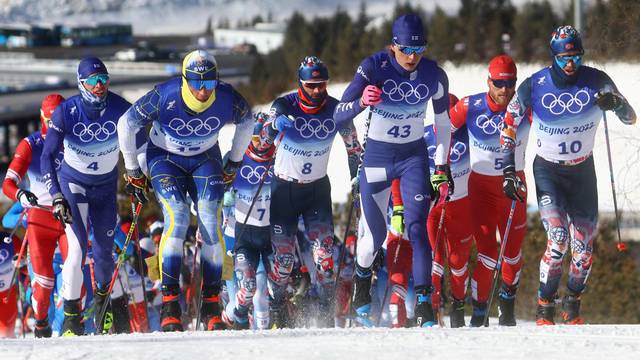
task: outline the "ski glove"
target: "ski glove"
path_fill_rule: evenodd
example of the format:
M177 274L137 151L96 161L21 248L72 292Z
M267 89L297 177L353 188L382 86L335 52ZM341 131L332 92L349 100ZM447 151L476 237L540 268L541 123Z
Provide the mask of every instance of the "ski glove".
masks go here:
M608 89L600 91L596 95L596 101L601 110L605 111L610 110L618 110L624 105L624 100L621 95L620 95Z
M454 194L454 184L449 165L447 163L443 165L436 165L435 171L431 178L431 183L434 193L434 200L436 205L448 199L450 195Z
M295 119L292 115L286 116L281 114L273 121L272 125L273 129L277 130L280 132L286 131L286 130L294 127L295 125Z
M394 205L391 220L391 228L398 236L402 236L404 233L404 226L405 228L404 219L404 205Z
M148 190L149 186L147 178L139 168L135 170L127 170L124 176L126 183L125 188L125 192L135 198L137 202L144 204L148 199L146 195Z
M241 164L241 162L231 161L233 160L228 159L224 165L223 172L223 181L225 185L228 185L232 183L236 175L236 173Z
M69 204L62 194L58 193L58 194L54 195L52 203L52 212L55 218L64 224L72 224L72 216L70 206Z
M514 166L507 166L503 171L503 191L506 196L513 200L524 202L526 198L526 186L517 175L515 171Z
M381 96L382 90L378 87L374 85L367 85L363 91L362 95L360 99L360 103L361 107L373 106L378 104L382 102Z
M36 195L31 192L27 190L19 189L17 193L16 197L24 209L25 208L32 207L38 205L37 200L38 202L38 199Z

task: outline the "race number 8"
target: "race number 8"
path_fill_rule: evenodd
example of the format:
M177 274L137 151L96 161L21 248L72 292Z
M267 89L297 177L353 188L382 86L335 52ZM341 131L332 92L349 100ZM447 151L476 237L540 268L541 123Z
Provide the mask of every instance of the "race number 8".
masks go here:
M561 148L560 154L564 155L572 153L579 153L582 147L581 141L578 140L571 142L568 148L567 147L567 143L563 142L557 145Z
M302 174L310 174L312 170L312 163L304 163L303 167L302 168Z

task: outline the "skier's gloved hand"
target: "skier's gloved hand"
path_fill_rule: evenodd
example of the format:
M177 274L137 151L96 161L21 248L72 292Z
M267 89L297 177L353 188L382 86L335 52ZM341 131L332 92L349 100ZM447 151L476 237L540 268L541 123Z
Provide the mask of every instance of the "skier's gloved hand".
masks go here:
M149 188L148 178L143 174L141 170L139 169L131 170L127 169L124 176L126 183L125 188L125 192L135 198L137 202L144 204L148 199L146 194Z
M362 95L360 99L360 103L361 107L374 106L382 102L381 96L382 90L378 87L374 85L367 85L363 91Z
M442 165L436 165L435 171L431 178L431 183L434 193L434 200L436 205L437 205L449 199L449 196L453 194L454 188L453 178L451 174L450 168L448 164Z
M390 221L392 230L399 236L403 236L405 227L404 218L404 205L394 205L393 208L392 216Z
M223 181L225 185L228 185L232 183L235 178L237 171L241 164L241 162L231 161L233 160L228 159L224 165L223 170Z
M38 199L36 195L31 192L27 190L19 189L16 195L16 197L22 206L24 208L33 207L38 205L38 202L37 204Z
M623 106L624 102L624 98L619 94L615 92L610 88L607 88L602 90L595 95L597 104L601 110L605 111L610 110L619 110Z
M236 193L235 190L229 190L224 193L223 200L223 206L225 207L229 207L234 206L236 201L235 196Z
M286 130L294 127L295 125L295 119L292 115L286 116L285 115L281 114L272 122L272 125L273 129L277 130L280 132L286 131Z
M516 201L523 202L526 198L526 187L519 177L516 174L514 166L512 165L506 167L503 171L503 191L505 195L511 199Z
M52 203L52 212L55 218L64 224L72 224L72 216L70 206L67 201L61 193L59 193L54 195Z

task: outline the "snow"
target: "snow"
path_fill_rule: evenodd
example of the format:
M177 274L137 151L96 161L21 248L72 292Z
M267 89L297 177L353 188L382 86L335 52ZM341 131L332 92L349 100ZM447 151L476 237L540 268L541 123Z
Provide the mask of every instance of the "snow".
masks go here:
M370 360L377 359L486 359L490 358L507 359L601 359L605 357L611 359L632 358L640 352L640 325L600 325L536 327L529 322L515 327L464 328L454 329L437 327L426 329L365 329L361 328L339 329L288 329L284 330L163 333L98 336L68 338L0 340L0 358L4 360L23 359L110 359L117 358L140 359L187 359L204 358L227 359L323 359L335 359L347 357L351 360L362 359Z
M640 125L629 126L622 124L612 112L607 112L617 194L619 208L625 211L640 211L640 180L637 163L640 159ZM460 98L487 90L486 80L487 74L486 65L473 65L455 66L449 62L443 66L448 75L450 91ZM640 116L640 64L621 63L587 64L608 72L620 91L629 101ZM332 187L332 201L341 203L347 200L350 186L346 152L341 137L337 135L331 154L328 171ZM601 211L613 211L613 206L603 125L602 121L596 137L594 152L596 171L598 182L599 204ZM528 204L533 208L537 208L534 177L532 171L532 164L534 157L534 134L531 130L527 148L526 173L528 188ZM520 64L518 68L519 80L523 80L544 66L540 64ZM221 149L229 149L233 128L224 128L220 137ZM336 83L329 86L328 91L330 95L339 99L348 83ZM361 140L364 133L366 110L353 120ZM433 118L433 109L429 106L425 123L431 123ZM254 107L254 110L267 111L269 104Z

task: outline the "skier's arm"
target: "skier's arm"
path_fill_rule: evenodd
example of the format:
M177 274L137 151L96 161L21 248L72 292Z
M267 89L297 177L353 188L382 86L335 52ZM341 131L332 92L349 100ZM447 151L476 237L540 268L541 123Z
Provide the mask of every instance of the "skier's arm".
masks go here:
M465 97L459 101L452 107L450 109L451 131L454 133L459 129L465 125L468 110L468 106L469 98Z
M236 162L240 162L247 147L251 139L253 127L253 117L248 103L239 93L234 90L233 95L234 95L233 106L233 121L236 127L232 143L232 147L229 154L229 160Z
M340 128L341 124L352 119L364 110L368 106L363 106L361 99L365 87L373 84L372 80L372 75L374 67L373 60L370 58L366 58L359 66L353 79L344 92L341 100L336 107L334 113L334 119Z
M58 181L55 161L63 145L64 137L64 118L63 107L59 106L52 115L49 128L45 140L43 149L40 160L41 171L45 185L51 196L55 198L61 194L60 186Z
M139 137L138 132L145 128L147 124L157 119L159 115L160 97L159 91L155 88L149 92L135 102L119 119L117 128L120 151L122 152L125 168L130 171L136 171L140 168L137 157L137 140Z
M451 123L449 115L449 104L448 79L446 73L439 67L437 93L432 97L432 104L435 116L434 123L434 129L436 136L436 148L434 160L436 166L440 165L444 165L448 163L448 159L451 136Z
M531 121L531 78L529 77L519 86L516 93L507 107L506 114L500 136L500 141L502 149L505 154L504 161L504 168L515 167L515 154L516 136L517 128L522 121Z
M17 201L17 194L20 189L19 186L27 171L32 159L32 146L26 138L21 140L17 147L13 158L8 168L2 187L3 192L7 197L13 201Z
M631 125L635 124L637 118L634 110L629 103L625 97L618 91L617 87L611 78L605 73L601 71L601 81L602 83L600 87L601 92L607 93L607 92L611 93L610 97L611 96L615 97L618 104L615 108L612 109L618 117L624 124Z
M265 130L262 134L261 141L262 143L273 144L279 132L276 128L276 119L282 115L286 117L290 115L289 107L285 98L281 97L275 100L272 104L268 113L266 121L263 128Z
M360 158L362 151L362 149L357 137L357 132L352 122L349 122L348 126L342 128L339 132L344 142L347 153L348 158L348 162L351 179L354 179L357 175L357 170L360 162Z

